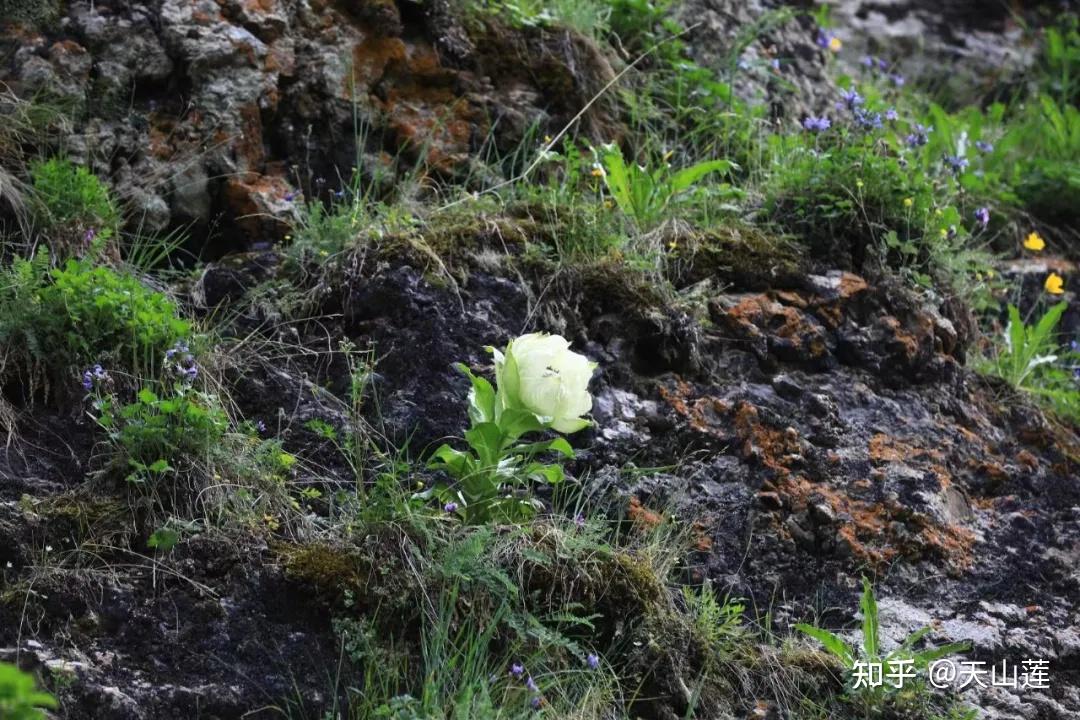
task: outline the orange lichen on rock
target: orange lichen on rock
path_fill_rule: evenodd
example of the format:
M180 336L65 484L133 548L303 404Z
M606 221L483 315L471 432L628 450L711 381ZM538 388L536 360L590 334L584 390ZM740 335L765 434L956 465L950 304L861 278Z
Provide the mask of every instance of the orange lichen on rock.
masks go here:
M640 500L637 496L631 496L627 511L627 515L634 525L647 529L652 529L662 524L663 518L660 514L643 506Z

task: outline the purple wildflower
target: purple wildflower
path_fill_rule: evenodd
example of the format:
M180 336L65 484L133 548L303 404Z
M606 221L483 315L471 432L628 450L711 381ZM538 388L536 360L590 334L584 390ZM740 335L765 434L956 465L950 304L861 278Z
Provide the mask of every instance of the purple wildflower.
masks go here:
M975 142L975 146L980 152L985 153L990 153L994 151L994 146L992 143L985 141L979 140Z
M802 121L802 125L805 130L816 132L820 132L829 129L831 126L831 121L826 117L818 117L808 116Z
M82 385L87 392L91 391L94 386L95 380L105 380L108 376L106 372L100 364L96 364L84 372L82 380Z
M450 501L444 504L443 509L446 513L452 513L456 512L459 506L455 501Z
M165 357L166 361L172 361L175 356L179 354L181 355L189 353L189 347L185 341L177 341L174 346L166 351Z
M522 664L518 663L514 663L511 665L510 674L516 678L520 678L524 674L525 670Z
M854 109L854 116L857 123L865 129L880 129L883 125L881 113L866 111L858 107Z
M877 62L879 70L884 71L888 68L888 63L884 58L879 58Z
M864 104L865 100L854 88L841 93L841 99L848 109L853 110L857 107Z
M594 653L590 653L587 657L586 661L589 668L595 670L599 668L600 662L599 656Z
M895 108L890 107L886 111L884 116L886 120L891 121L896 121L898 118L898 114Z
M534 696L530 701L531 708L538 709L542 706L542 699L538 696Z
M89 244L93 241L97 234L96 229L91 227L86 230L83 237L83 241L85 244Z
M575 516L574 521L575 525L579 528L584 528L586 523L586 519L585 519L584 515L579 513Z
M198 375L198 368L196 364L192 363L192 364L183 369L183 379L189 383L193 383L196 379Z
M906 81L904 76L900 74L892 74L890 78L895 87L903 87Z
M339 190L335 192L334 193L334 197L337 199L341 199L343 198L345 194L345 190Z
M539 693L540 689L531 676L527 677L527 678L525 683L526 687L530 692Z
M1076 340L1070 340L1070 348L1072 352L1080 352L1080 343Z
M962 156L955 155L945 156L944 161L954 172L958 174L968 167L969 161Z
M928 136L932 128L915 123L910 134L905 139L906 144L910 147L921 147L926 145L928 141Z
M824 48L828 48L829 44L831 40L832 36L823 30L819 30L816 39L816 43L819 47Z
M979 207L974 214L976 219L984 229L988 226L990 218L990 210L986 207Z
M267 427L264 421L260 419L260 420L256 421L255 426L257 431L261 434L265 434L267 431Z
M771 67L775 70L779 71L781 68L781 62L779 58L775 58L770 61Z
M876 63L875 58L866 54L860 61L863 66L867 68L873 68Z
M284 202L291 202L295 200L299 193L296 191L291 191L286 193L284 197Z

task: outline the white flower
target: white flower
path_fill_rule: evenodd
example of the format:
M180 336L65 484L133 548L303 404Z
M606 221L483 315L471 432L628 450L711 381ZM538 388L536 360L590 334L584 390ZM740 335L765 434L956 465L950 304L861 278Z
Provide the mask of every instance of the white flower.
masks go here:
M538 416L545 424L562 433L572 433L587 427L591 422L581 417L592 409L592 398L588 390L588 385L596 365L580 354L569 350L570 343L561 336L538 333L530 333L511 341L503 352L494 351L499 411L514 408L522 408Z

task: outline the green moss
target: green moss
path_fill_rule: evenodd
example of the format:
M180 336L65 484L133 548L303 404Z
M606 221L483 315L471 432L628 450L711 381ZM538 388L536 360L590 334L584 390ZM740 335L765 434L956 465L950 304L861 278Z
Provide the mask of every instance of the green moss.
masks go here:
M370 563L353 547L320 542L308 544L288 544L279 546L277 550L289 579L311 587L319 596L332 602L340 601L348 593L359 594L365 586L370 569Z
M693 235L675 243L672 281L679 287L710 279L738 290L762 290L783 285L805 275L808 269L808 262L801 247L750 225L733 224Z
M30 519L43 526L54 541L69 540L74 546L89 541L104 545L124 546L135 531L131 508L126 503L105 497L98 497L76 492L72 492L34 500L26 495L21 499L20 506Z
M33 29L48 29L53 28L59 19L62 12L66 10L67 3L60 0L0 0L0 27L7 22L24 25Z

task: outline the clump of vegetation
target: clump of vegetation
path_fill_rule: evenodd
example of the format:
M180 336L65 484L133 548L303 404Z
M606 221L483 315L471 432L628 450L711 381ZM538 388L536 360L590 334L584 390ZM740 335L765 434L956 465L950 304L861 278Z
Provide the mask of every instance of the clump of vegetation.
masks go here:
M446 512L460 512L469 523L488 522L493 520L518 521L530 517L537 509L537 502L522 493L530 480L558 484L565 478L562 465L538 462L534 458L550 450L570 459L575 453L563 437L527 443L519 442L524 435L551 430L561 433L572 433L588 427L590 422L580 417L591 409L592 403L587 387L595 365L582 356L569 350L569 342L556 335L527 334L509 343L504 352L494 350L497 378L497 390L485 379L475 375L463 364L457 368L469 378L472 386L468 399L468 413L472 426L464 434L470 450L462 452L444 444L434 452L431 468L447 473L456 482L452 485L439 484L430 492L441 501Z
M1027 324L1016 306L1008 305L1008 322L1000 341L993 346L991 356L981 360L981 369L985 372L1001 377L1015 387L1030 392L1065 418L1080 419L1080 385L1077 372L1080 367L1080 352L1075 341L1064 345L1058 335L1057 329L1063 315L1068 308L1068 302L1060 302L1050 307L1035 323Z
M88 169L63 158L55 157L31 165L30 171L35 209L34 215L40 230L48 240L53 253L59 258L81 257L101 247L118 232L119 214L106 186Z
M915 649L919 642L933 630L928 626L912 633L895 648L886 652L882 645L877 603L870 582L864 576L860 608L862 616L862 641L860 646L854 646L832 632L812 625L798 624L797 629L820 642L825 649L840 661L844 668L846 698L858 706L870 716L878 716L891 706L926 709L928 690L924 676L932 662L970 650L969 643L951 643L941 646Z
M191 333L191 323L179 317L176 305L162 293L149 288L133 275L84 260L69 260L64 266L50 269L46 255L40 254L28 259L16 258L0 278L0 343L4 348L0 363L0 378L10 379L15 372L28 380L27 388L55 389L67 396L87 367L101 365L137 377L155 376L169 347Z
M34 678L13 665L6 663L0 663L0 716L8 720L42 720L46 718L45 709L57 709L58 705L53 695L37 690Z

